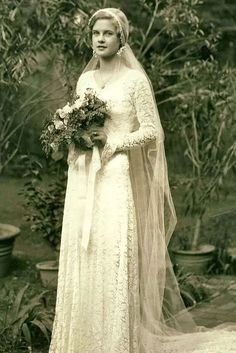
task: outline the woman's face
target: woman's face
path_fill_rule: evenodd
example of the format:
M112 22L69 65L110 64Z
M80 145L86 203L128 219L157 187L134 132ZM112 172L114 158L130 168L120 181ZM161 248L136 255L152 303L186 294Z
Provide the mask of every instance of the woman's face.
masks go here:
M116 54L120 47L120 40L117 33L117 29L115 25L112 20L108 19L98 19L95 23L92 30L92 43L93 49L99 57L103 57L104 58L113 56Z

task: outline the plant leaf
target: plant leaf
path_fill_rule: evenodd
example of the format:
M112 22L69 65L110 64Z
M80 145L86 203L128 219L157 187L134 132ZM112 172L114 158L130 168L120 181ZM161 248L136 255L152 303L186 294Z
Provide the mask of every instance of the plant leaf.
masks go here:
M11 312L10 311L9 323L12 324L18 316L19 311L22 301L24 294L27 289L29 285L28 283L26 286L21 289L17 295L15 300L13 304Z
M25 339L30 346L32 345L32 339L30 330L27 324L28 323L23 323L22 327L22 331Z
M35 319L31 321L31 325L32 324L38 327L39 328L46 338L49 343L50 338L49 340L49 337L46 326L40 321L36 319Z

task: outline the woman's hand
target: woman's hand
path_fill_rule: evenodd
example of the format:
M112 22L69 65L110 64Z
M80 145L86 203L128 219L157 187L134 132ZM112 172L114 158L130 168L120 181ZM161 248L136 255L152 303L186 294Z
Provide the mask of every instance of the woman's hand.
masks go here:
M102 147L106 144L107 138L107 137L106 133L102 130L94 130L93 132L92 130L90 137L92 142L93 142L100 147L101 145Z

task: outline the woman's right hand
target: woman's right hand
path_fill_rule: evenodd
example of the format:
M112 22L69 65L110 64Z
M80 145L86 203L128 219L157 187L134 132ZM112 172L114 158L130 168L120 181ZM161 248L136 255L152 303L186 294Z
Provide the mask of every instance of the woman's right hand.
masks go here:
M96 129L98 130L93 131L90 136L90 137L92 141L93 142L97 145L99 146L97 147L102 147L106 144L107 138L107 137L106 133L102 130L100 129Z

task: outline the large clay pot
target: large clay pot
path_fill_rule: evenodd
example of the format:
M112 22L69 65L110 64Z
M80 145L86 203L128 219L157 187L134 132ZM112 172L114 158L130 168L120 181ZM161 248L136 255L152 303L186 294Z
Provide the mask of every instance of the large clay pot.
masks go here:
M197 250L183 250L173 249L171 250L172 254L172 260L174 264L178 265L179 269L180 269L184 272L192 273L200 275L206 273L209 265L212 261L215 249L214 245L210 245L206 244L208 245L204 245L200 246Z
M0 223L0 277L6 276L9 272L11 263L12 255L13 248L15 239L20 233L20 229L19 228L9 224L4 224Z
M36 268L39 270L42 283L44 287L56 288L57 287L58 271L58 261L54 260L50 261L44 261L37 264L36 263Z

